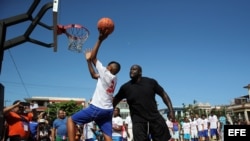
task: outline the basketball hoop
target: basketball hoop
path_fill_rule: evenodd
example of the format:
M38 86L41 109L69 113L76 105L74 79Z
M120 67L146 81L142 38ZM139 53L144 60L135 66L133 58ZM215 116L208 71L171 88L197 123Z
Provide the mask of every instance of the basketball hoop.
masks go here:
M81 25L77 24L70 24L65 26L59 25L57 27L57 34L59 35L63 33L66 34L67 37L69 41L68 48L71 52L72 51L80 53L82 52L82 47L85 42L87 39L89 35L89 30L85 27Z

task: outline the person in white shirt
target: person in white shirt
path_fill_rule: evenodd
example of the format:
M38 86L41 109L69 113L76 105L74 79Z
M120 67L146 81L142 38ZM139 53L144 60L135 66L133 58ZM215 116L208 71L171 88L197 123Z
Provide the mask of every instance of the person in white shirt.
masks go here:
M128 141L132 141L133 139L132 123L131 117L129 112L129 115L126 117L125 122L125 127L127 134L127 139Z
M96 129L96 127L94 126L96 126L93 121L85 124L84 123L83 130L83 137L84 141L94 141L94 133Z
M171 137L173 138L173 125L172 118L168 115L166 122L167 126L168 126Z
M206 141L209 141L208 130L208 120L204 114L202 114L202 116L200 117L202 117L203 131L202 135L202 139Z
M99 36L97 41L93 48L94 49L89 49L85 51L85 57L90 74L92 78L97 80L96 86L90 105L86 108L75 113L68 118L67 125L68 137L69 141L74 141L76 132L74 128L76 124L85 124L90 122L94 120L97 125L101 130L103 134L105 141L112 141L112 126L113 104L113 95L116 87L117 81L117 74L120 70L120 65L118 62L114 61L109 62L107 66L104 66L97 57L97 54L102 42L108 37L107 31L105 28L103 31L99 29Z
M197 125L197 121L195 120L193 115L192 114L190 123L191 135L191 141L198 141L198 130L197 127L198 129Z
M112 141L122 141L122 133L123 121L121 117L120 116L120 110L117 106L115 109L114 107L114 111L112 121L112 130L113 128L112 135Z
M200 141L202 141L202 135L204 127L202 119L199 115L200 114L195 114L197 124L198 132L198 137Z
M191 133L190 128L191 130L190 120L186 117L185 116L184 121L182 125L183 135L184 133L183 137L184 141L190 141L190 131Z
M210 136L212 139L217 139L218 137L218 129L217 131L218 127L218 119L216 115L215 116L214 111L211 111L211 114L208 119L209 122Z

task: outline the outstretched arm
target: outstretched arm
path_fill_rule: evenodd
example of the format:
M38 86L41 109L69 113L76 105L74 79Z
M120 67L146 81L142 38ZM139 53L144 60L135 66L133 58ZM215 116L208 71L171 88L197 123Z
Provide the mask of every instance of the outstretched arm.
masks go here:
M94 47L93 48L91 55L91 59L94 65L96 65L97 59L97 54L103 40L105 40L108 36L107 32L105 30L103 31L100 30L99 33L99 37Z
M90 74L93 79L97 79L99 76L99 74L94 71L96 70L94 70L91 58L91 53L92 55L91 51L92 53L91 49L86 49L84 53L85 53L85 57L87 61L88 67Z
M5 115L5 116L9 114L10 111L11 113L11 110L19 106L20 104L21 106L21 102L19 102L15 104L7 107L3 109L3 115Z
M163 101L168 108L169 112L171 118L174 118L174 112L171 100L167 93L166 93L164 90L160 96L162 97Z

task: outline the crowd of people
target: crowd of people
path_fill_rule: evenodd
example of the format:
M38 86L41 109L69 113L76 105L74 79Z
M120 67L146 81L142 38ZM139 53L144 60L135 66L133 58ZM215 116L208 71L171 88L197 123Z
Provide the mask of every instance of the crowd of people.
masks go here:
M200 114L192 114L189 116L187 116L182 119L178 121L177 119L169 117L167 118L166 123L170 131L173 141L224 141L224 125L237 125L242 124L240 125L248 124L246 123L232 122L230 118L220 112L219 111L216 115L214 111L210 111L212 112L207 116L204 114L198 115Z
M10 106L4 108L3 113L5 117L5 127L8 127L6 131L6 138L2 138L2 141L64 141L68 140L67 123L68 117L63 109L58 110L57 117L51 124L47 119L47 115L44 111L38 114L34 108L31 112L25 112L25 106L23 106L21 101L17 100ZM179 120L168 115L165 122L171 135L172 141L211 141L213 140L224 141L224 125L233 124L247 124L242 122L237 122L229 121L231 120L219 111L216 115L214 111L210 111L212 112L207 116L204 114L192 114L183 118ZM133 124L130 114L124 119L121 118L120 111L118 107L113 108L112 123L112 141L134 141L132 128ZM84 124L80 124L75 126L75 141L104 141L103 133L95 122L91 120L91 122ZM147 140L153 140L153 139L150 133Z
M64 141L69 140L68 138L67 123L68 117L63 109L59 109L57 114L57 118L53 122L49 123L48 117L45 112L38 113L35 108L28 112L27 113L26 109L30 109L22 104L21 100L17 100L10 106L4 108L3 113L5 118L5 122L3 135L1 135L1 141ZM131 126L132 122L128 115L124 122L120 115L120 110L117 106L114 110L112 118L112 140L132 141L132 135ZM85 124L78 124L74 127L76 131L74 141L99 141L104 140L103 136L103 132L99 129L98 125L93 121Z
M46 141L50 138L51 132L48 121L46 117L46 113L42 112L38 114L38 113L35 108L34 110L33 108L31 112L26 112L25 110L27 106L23 105L26 103L19 101L21 100L16 100L13 104L13 105L6 107L3 109L3 113L5 121L3 129L3 132L1 137L2 141L10 140L11 141L30 140L30 141L37 140L42 141Z
M5 122L3 129L3 131L0 135L2 141L68 141L67 122L68 117L63 109L59 109L57 113L57 118L53 121L49 123L48 116L45 112L38 113L35 108L30 111L28 107L23 105L24 102L17 100L11 106L5 107L3 111ZM78 125L75 126L76 131L75 138L76 141L96 141L100 141L100 136L98 128L94 122L90 122L90 123Z

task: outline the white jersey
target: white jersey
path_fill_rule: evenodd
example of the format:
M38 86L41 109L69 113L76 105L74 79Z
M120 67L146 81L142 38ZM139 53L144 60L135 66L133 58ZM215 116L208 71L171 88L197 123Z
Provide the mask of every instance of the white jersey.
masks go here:
M190 134L190 126L191 128L190 122L183 122L182 127L184 135L185 134Z
M197 138L198 136L197 123L197 121L195 120L190 122L191 130L191 138Z
M195 121L191 121L190 123L191 129L192 131L196 131L197 129L197 121L193 120Z
M203 131L203 122L201 118L197 118L196 120L198 128L198 131Z
M112 120L112 127L117 126L123 126L123 121L121 117L117 116L118 117L113 117ZM112 132L112 136L122 136L122 131L118 131L118 132L113 130Z
M208 130L208 119L206 118L204 119L202 119L202 123L203 123L204 130Z
M99 74L99 77L97 81L96 88L94 92L94 94L91 103L92 104L97 107L104 109L113 109L113 105L112 102L113 96L117 81L117 77L114 75L110 73L111 72L107 70L106 67L103 66L99 60L97 60L96 64L96 68Z
M217 129L218 124L217 126L218 120L218 119L216 115L212 115L214 116L209 116L208 120L209 120L210 125L210 129Z

